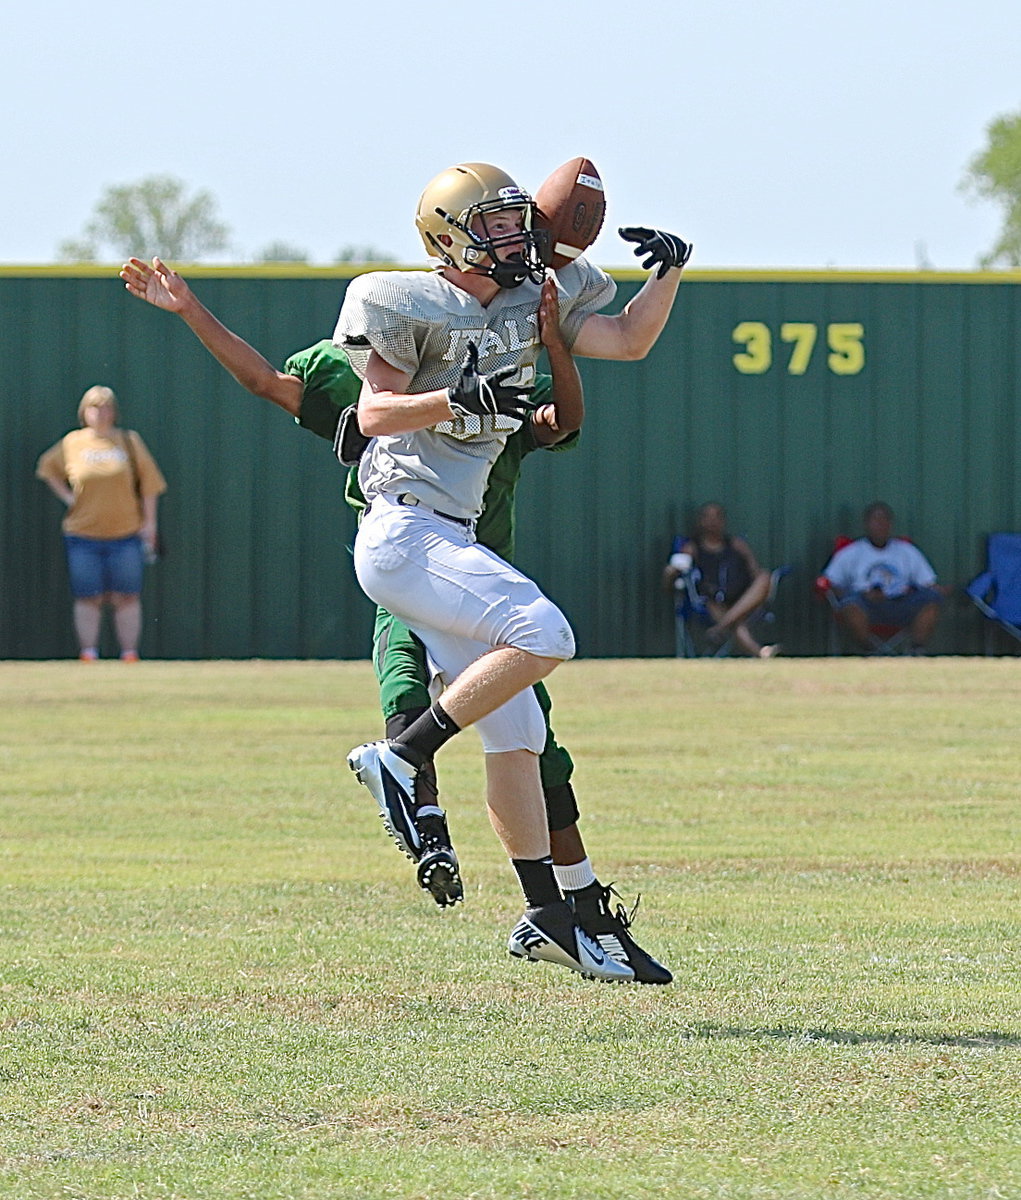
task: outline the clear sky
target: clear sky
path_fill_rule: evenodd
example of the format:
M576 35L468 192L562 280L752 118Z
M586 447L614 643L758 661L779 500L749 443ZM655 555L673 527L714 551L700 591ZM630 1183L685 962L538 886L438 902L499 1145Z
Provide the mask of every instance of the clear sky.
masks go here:
M1017 0L894 0L679 3L615 0L527 5L371 0L361 5L313 0L181 0L169 5L123 0L41 0L7 7L2 21L0 263L52 262L59 241L79 235L104 187L161 172L212 192L232 233L232 261L246 261L275 239L306 249L314 262L328 263L344 244L370 244L409 264L425 260L412 222L418 194L434 173L459 160L494 161L533 191L552 169L577 154L594 160L607 186L609 219L590 257L606 266L634 264L615 231L619 224L657 224L693 240L697 267L971 268L995 238L1000 212L959 194L958 184L992 117L1021 109L1021 3Z

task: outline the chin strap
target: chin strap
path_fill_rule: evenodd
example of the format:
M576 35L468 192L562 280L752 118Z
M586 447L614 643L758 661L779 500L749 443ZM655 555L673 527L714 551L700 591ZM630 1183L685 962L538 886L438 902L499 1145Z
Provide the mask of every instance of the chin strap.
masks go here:
M510 289L521 285L525 280L530 278L534 283L539 284L543 281L544 274L543 270L530 269L523 260L512 260L510 261L497 261L492 267L488 268L488 274L501 288Z

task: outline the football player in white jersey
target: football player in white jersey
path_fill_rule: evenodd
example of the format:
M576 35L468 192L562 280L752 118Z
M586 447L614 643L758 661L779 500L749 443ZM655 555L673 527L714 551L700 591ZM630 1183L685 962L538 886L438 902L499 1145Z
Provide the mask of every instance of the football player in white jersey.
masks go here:
M435 887L458 899L462 888L441 808L415 785L420 772L444 742L469 724L477 724L485 748L490 818L518 874L527 906L508 943L513 955L556 962L589 976L626 981L634 976L577 927L554 877L537 758L545 740L545 724L531 688L575 652L573 634L565 617L528 577L475 543L473 531L490 467L523 416L539 350L544 345L557 374L567 374L573 353L611 359L638 359L648 353L668 318L689 247L676 236L642 228L621 231L658 270L622 312L610 317L597 312L613 297L614 285L600 270L580 257L553 276L546 272L532 198L496 167L470 162L445 171L428 185L419 203L417 223L428 253L442 261L436 273L378 271L351 282L334 336L363 380L357 415L363 433L372 439L361 461L360 482L369 505L355 542L355 570L366 594L404 621L423 641L446 688L429 710L396 739L365 744L350 752L349 764L374 796L397 843L432 874Z
M200 302L183 278L156 258L151 265L132 257L119 272L129 293L157 307L177 313L204 345L245 389L280 406L305 428L333 443L342 464L357 460L362 452L361 435L349 420L360 385L343 350L324 341L290 355L282 372L275 369L261 354L225 326ZM547 714L547 740L540 762L556 878L582 929L595 938L612 958L629 963L637 982L662 985L671 982L672 974L637 943L630 931L632 914L613 902L615 888L599 883L578 826L579 811L570 781L574 762L548 726L548 693L539 700ZM551 447L571 439L584 417L584 397L574 366L565 381L539 376L534 397L543 396L526 427L510 438L490 475L485 498L486 510L478 522L478 538L509 560L512 556L514 491L524 457L539 447ZM427 707L428 672L417 640L385 610L378 610L374 654L388 736L395 737ZM418 875L433 885L433 897L444 907L453 899L435 869L435 858L418 861ZM346 490L348 501L361 512L365 502L350 476ZM416 781L420 799L431 781L421 776ZM422 820L422 832L426 841L430 822Z

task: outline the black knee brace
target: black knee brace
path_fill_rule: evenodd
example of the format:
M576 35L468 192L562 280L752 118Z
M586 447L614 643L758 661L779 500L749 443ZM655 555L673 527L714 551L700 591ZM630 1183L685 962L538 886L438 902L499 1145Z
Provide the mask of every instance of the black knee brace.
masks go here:
M567 782L544 789L544 796L547 812L548 828L554 832L567 828L576 823L579 817L579 811L571 784Z

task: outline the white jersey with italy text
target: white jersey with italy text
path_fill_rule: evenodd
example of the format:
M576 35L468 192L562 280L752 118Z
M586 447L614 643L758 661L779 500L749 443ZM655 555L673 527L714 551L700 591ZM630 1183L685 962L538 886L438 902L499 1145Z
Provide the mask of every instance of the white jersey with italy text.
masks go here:
M470 340L479 348L479 373L488 374L511 366L517 370L508 382L531 386L541 345L537 319L541 288L528 281L514 289L501 289L487 307L437 272L397 271L368 273L353 279L347 290L333 340L345 350L355 371L363 378L371 351L410 377L409 393L416 394L451 387L457 382ZM374 437L360 462L359 483L368 502L378 493L411 494L424 504L459 518L477 518L491 467L519 422L514 418L468 416L411 433ZM561 326L567 346L572 346L584 321L612 300L617 287L599 268L581 258L557 273Z

